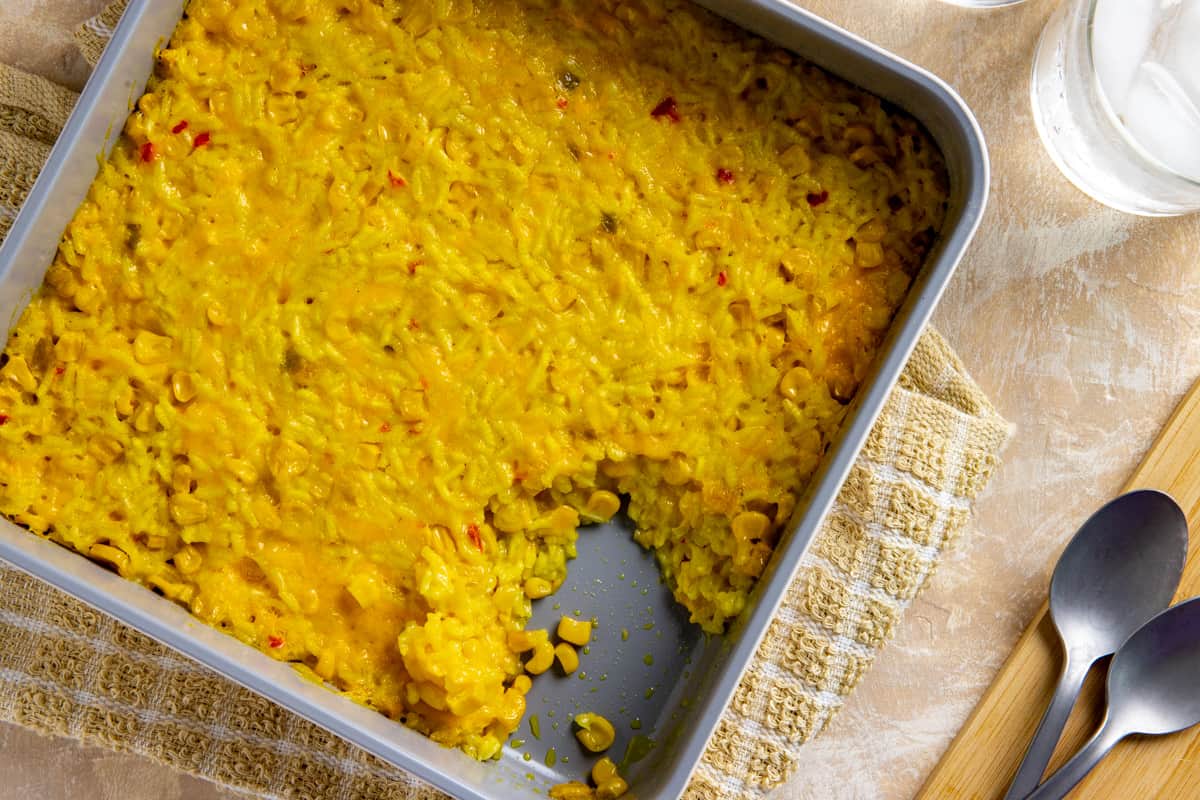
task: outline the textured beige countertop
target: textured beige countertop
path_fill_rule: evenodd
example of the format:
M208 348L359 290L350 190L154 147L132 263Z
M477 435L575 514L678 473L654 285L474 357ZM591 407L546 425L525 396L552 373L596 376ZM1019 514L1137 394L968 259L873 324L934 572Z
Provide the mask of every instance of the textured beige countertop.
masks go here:
M948 558L848 705L820 738L808 745L794 779L774 797L849 800L909 797L915 792L978 699L1043 597L1053 559L1081 520L1118 489L1188 386L1200 375L1200 217L1145 221L1106 210L1079 194L1054 168L1037 140L1028 105L1028 75L1032 50L1054 0L1038 0L997 12L972 12L928 0L805 0L802 4L930 69L952 83L976 111L989 142L994 174L992 202L978 238L946 295L935 320L981 383L1019 429L1002 468L978 508L976 531ZM212 800L230 795L142 759L37 737L17 728L0 726L0 800ZM0 59L78 86L87 68L69 44L69 30L98 7L103 0L0 0Z

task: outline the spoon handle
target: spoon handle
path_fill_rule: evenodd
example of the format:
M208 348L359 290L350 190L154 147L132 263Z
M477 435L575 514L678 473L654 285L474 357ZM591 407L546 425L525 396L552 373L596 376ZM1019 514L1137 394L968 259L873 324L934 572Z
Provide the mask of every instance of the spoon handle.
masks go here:
M1071 659L1070 654L1064 652L1063 667L1055 691L1004 799L1009 800L1020 800L1036 789L1053 754L1091 665Z
M1127 734L1118 730L1107 717L1100 729L1082 749L1039 787L1026 797L1025 800L1062 800L1108 753Z

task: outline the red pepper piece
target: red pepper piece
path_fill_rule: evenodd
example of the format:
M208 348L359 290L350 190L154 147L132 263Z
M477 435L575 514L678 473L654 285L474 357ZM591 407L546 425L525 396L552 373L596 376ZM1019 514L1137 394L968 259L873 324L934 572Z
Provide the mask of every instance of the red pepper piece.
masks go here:
M389 170L388 175L389 181L392 187L397 188L402 188L407 186L407 181L402 177Z
M385 421L380 427L379 430L382 433L389 433L392 429L391 425Z
M469 538L476 548L482 552L484 547L480 532L478 526L473 523L468 525L467 532Z
M187 120L183 120L172 127L171 132L174 134L178 134L182 132L188 128L189 124Z
M209 144L211 140L211 134L208 132L202 132L195 137L193 144L194 150L205 146Z
M809 193L807 196L807 201L811 207L816 207L826 202L829 198L829 193L827 190L823 190L818 193Z
M415 319L410 319L408 324L408 328L413 331L417 331L421 330L421 325L419 321Z
M569 106L569 101L565 98L559 98L556 103L558 109L564 110Z
M681 117L678 110L677 101L672 97L667 97L658 104L651 112L651 116L655 118L660 118L665 117L674 123L681 122Z
M717 277L717 282L718 286L723 287L727 285L728 281L728 277L726 271L721 271Z
M281 636L272 635L268 637L268 643L271 649L279 649L284 644L284 640Z
M4 425L10 420L10 416L6 414L0 414L0 426Z
M716 173L716 177L719 182L728 185L735 183L735 176L733 172L725 168L719 168Z
M411 262L407 265L407 269L410 275L416 274L418 267L424 265L424 260L419 259Z
M55 369L55 375L60 376L64 374L66 370L65 366L57 366Z
M140 158L143 163L149 163L153 161L156 155L154 146L152 142L145 142L140 149Z

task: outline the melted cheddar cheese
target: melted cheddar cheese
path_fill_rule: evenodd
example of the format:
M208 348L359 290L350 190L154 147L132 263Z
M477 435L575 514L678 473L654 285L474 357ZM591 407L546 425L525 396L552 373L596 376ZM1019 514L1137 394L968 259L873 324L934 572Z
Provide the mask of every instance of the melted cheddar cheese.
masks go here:
M511 637L530 617L530 599L560 585L581 524L609 519L625 494L638 541L655 550L670 588L703 629L718 633L739 612L819 462L942 220L946 191L940 156L917 125L869 96L679 0L192 0L126 127L65 234L45 283L12 332L0 378L0 508L10 519L110 566L272 656L301 664L352 698L482 759L493 756L524 713L522 662Z

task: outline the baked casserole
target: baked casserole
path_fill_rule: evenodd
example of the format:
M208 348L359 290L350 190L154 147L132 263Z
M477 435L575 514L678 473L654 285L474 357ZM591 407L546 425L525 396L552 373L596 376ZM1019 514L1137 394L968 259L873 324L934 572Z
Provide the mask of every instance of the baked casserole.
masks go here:
M563 580L581 526L610 519L625 504L640 543L655 552L670 590L703 630L716 634L740 614L941 225L947 196L943 163L926 132L876 98L680 0L192 0L124 130L65 235L45 283L12 331L0 373L0 512L187 607L200 619L335 686L347 696L480 759L493 757L523 716L531 600L551 594Z

